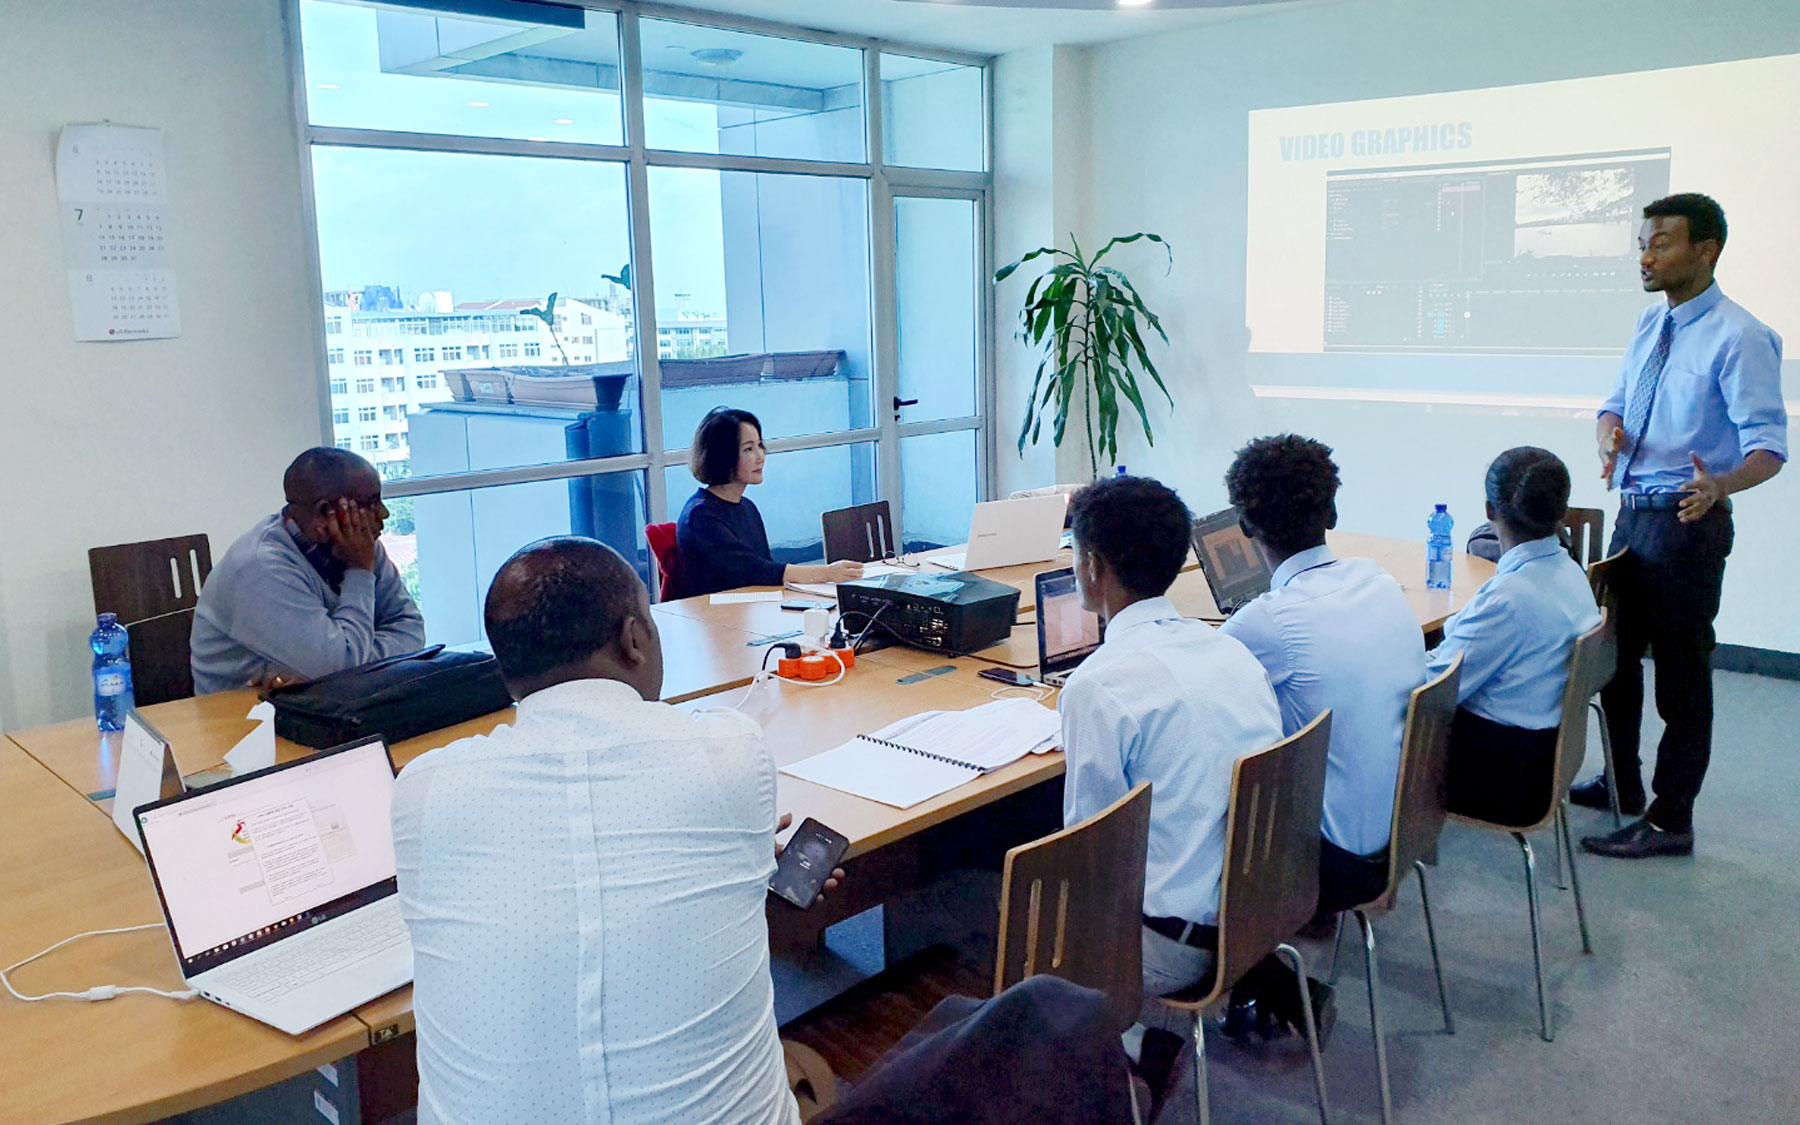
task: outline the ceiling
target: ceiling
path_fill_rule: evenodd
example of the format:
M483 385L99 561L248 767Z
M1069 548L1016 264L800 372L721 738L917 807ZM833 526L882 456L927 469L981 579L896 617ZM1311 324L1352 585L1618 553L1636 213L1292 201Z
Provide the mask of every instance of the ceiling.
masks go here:
M677 0L693 10L728 13L814 29L881 38L904 43L990 55L1048 45L1084 45L1162 33L1256 14L1273 9L1311 6L1340 0L1154 0L1150 6L1119 8L1113 0Z

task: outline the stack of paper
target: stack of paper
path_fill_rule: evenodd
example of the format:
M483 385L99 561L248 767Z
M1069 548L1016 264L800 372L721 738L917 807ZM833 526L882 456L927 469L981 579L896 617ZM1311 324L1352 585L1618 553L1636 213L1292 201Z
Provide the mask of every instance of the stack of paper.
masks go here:
M919 574L919 568L881 562L864 563L863 578L869 578L895 574ZM836 585L832 583L807 583L789 582L785 585L790 589L835 601L836 595Z
M1032 753L1041 753L1058 748L1060 727L1056 713L1033 700L1013 697L962 711L930 711L908 717L868 735L860 735L838 747L783 768L783 773L900 808L910 807Z

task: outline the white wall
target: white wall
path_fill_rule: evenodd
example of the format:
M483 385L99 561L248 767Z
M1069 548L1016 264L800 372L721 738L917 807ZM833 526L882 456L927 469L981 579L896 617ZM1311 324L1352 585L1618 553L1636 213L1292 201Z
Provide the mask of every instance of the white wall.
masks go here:
M1174 346L1156 353L1179 406L1152 412L1159 440L1150 452L1137 434L1122 441L1121 461L1171 482L1197 509L1224 503L1221 476L1235 448L1252 435L1290 430L1315 436L1334 446L1345 477L1340 504L1343 527L1420 539L1431 503L1449 502L1460 538L1480 519L1481 477L1491 456L1512 445L1537 443L1557 451L1576 472L1575 504L1606 507L1609 535L1614 505L1593 475L1591 412L1258 399L1245 382L1246 116L1253 109L1512 84L1800 51L1800 5L1787 0L1528 0L1502 5L1445 4L1434 0L1362 0L1225 22L1187 32L1109 45L1088 51L1090 148L1083 244L1145 228L1165 235L1175 247L1175 271L1164 279L1159 255L1134 248L1119 258L1164 320ZM1737 499L1737 537L1718 626L1721 642L1800 651L1800 604L1785 581L1800 545L1800 526L1789 515L1800 496L1800 471ZM1012 214L1036 220L1045 206L1035 190L1015 200L1003 175L998 194L1004 232ZM1017 369L1022 348L1002 335L1003 370ZM1000 417L1015 413L1021 389L1001 394ZM1729 291L1732 255L1726 253L1719 276ZM1787 340L1791 382L1800 341ZM1746 90L1745 114L1755 114L1754 93ZM1631 326L1620 324L1621 347Z
M0 722L8 730L92 712L85 639L93 624L86 551L94 546L205 531L217 557L251 522L281 506L280 473L296 452L321 440L319 353L309 291L299 163L283 25L277 0L0 0L0 210L7 228L0 279L0 504ZM62 124L104 120L163 128L169 173L171 249L178 280L183 333L178 339L114 344L73 342L53 171L57 133Z
M995 265L997 269L1042 246L1068 246L1069 235L1085 229L1084 199L1089 157L1085 51L1071 48L1043 48L1003 55L995 64L994 131ZM1085 455L1072 443L1053 451L1048 422L1038 444L1017 452L1017 440L1038 357L1017 340L1019 306L1046 258L1028 264L999 286L995 295L996 336L995 397L990 407L995 427L996 496L1065 480L1083 479Z

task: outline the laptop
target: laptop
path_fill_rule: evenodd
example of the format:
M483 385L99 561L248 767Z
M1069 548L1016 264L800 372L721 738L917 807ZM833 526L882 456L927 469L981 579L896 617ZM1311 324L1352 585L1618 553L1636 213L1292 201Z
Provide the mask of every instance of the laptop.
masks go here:
M1236 507L1232 507L1194 520L1191 533L1192 545L1201 570L1221 614L1228 616L1269 589L1271 572L1261 553L1243 532Z
M1047 495L1021 499L978 503L974 508L966 551L928 558L931 564L951 571L975 571L1013 565L1043 562L1054 558L1059 549L1067 507L1067 495Z
M373 737L137 808L137 825L183 977L206 998L291 1034L300 1033L412 981L413 953L398 904L391 820L394 771L383 741Z
M1099 646L1103 639L1103 627L1098 615L1083 608L1072 567L1038 574L1035 581L1039 678L1041 682L1059 687L1065 683L1069 673Z

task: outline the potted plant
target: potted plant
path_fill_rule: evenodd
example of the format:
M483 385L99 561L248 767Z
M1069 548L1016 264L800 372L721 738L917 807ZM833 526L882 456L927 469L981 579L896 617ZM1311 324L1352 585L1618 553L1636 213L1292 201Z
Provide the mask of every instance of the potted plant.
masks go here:
M1144 338L1151 330L1168 343L1160 322L1122 271L1100 263L1114 247L1144 240L1161 245L1171 266L1173 257L1165 240L1154 233L1141 232L1109 241L1089 259L1071 235L1072 251L1042 246L996 272L995 283L1001 282L1027 263L1040 257L1065 258L1032 282L1022 307L1019 339L1044 351L1035 373L1018 442L1019 453L1039 439L1046 409L1052 412L1053 444L1062 446L1072 405L1081 400L1089 467L1097 477L1101 463L1115 464L1118 450L1117 431L1123 399L1137 412L1147 443L1155 443L1143 400L1140 373L1148 375L1172 407L1173 401L1145 348Z

